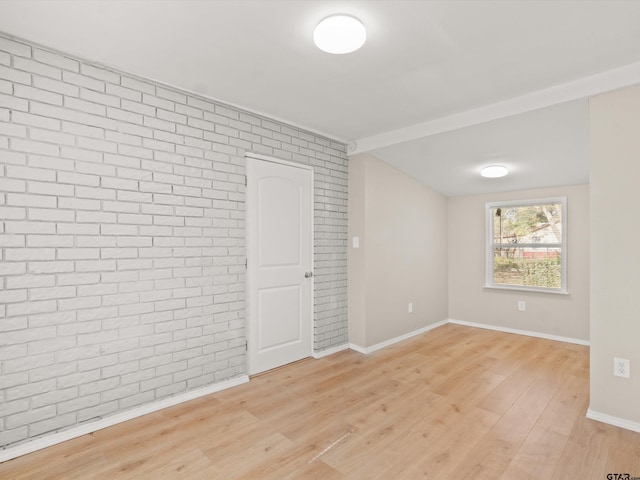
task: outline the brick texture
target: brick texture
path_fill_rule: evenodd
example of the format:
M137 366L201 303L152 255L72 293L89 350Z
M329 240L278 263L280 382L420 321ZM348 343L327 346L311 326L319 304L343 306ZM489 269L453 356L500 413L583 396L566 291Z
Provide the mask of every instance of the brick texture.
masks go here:
M245 374L245 153L252 152L313 166L315 173L315 266L314 350L318 351L347 343L347 166L346 145L288 125L146 80L101 67L0 34L0 249L0 449L151 402Z

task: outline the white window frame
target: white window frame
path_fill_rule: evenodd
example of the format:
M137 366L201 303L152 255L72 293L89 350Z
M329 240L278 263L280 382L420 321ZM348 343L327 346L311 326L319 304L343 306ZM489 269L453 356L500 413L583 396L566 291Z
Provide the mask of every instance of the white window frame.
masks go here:
M567 229L567 197L552 197L536 199L511 201L488 202L485 206L486 228L485 255L486 253L486 272L484 288L560 294L568 294L567 283ZM561 243L557 244L546 244L536 243L518 244L518 247L524 247L539 248L544 245L559 247L561 250L561 284L560 288L555 288L497 284L494 283L494 247L500 244L494 244L493 228L494 224L491 212L493 208L499 207L512 208L546 204L557 203L561 204L562 212L562 236Z

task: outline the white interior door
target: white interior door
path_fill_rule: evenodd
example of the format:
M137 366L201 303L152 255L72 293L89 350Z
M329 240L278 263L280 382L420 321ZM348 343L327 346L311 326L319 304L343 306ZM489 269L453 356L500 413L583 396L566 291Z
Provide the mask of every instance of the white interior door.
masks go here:
M312 270L313 226L312 170L305 167L247 156L247 215L248 305L249 327L248 341L249 373L256 374L310 356L311 352L312 300L313 285Z

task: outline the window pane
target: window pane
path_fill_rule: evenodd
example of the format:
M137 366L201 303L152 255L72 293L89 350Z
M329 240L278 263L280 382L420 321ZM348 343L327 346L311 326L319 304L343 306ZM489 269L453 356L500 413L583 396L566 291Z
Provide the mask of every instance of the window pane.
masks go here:
M510 248L494 248L494 275L493 282L497 285L542 287L547 288L561 288L561 248L538 248L514 247Z
M520 243L562 243L562 205L558 203L536 205L508 207L492 207L491 211L493 222L493 243L507 243L511 244Z

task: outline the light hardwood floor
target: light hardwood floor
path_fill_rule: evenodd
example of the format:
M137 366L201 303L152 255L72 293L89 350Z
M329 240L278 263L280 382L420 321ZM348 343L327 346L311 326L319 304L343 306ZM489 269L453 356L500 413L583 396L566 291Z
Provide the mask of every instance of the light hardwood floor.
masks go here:
M2 464L0 468L1 479L275 479L282 480L305 479L537 479L606 479L608 474L625 472L640 477L640 434L585 419L588 402L588 347L453 325L448 325L366 356L349 350L318 360L308 359L252 378L250 383L136 419Z

